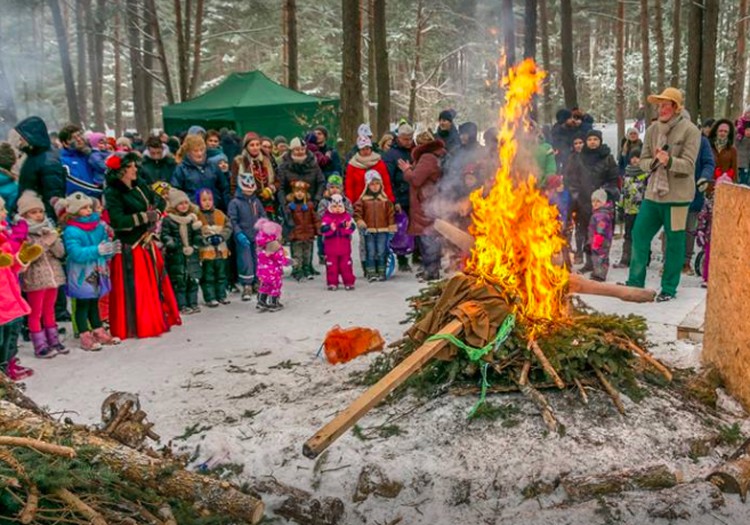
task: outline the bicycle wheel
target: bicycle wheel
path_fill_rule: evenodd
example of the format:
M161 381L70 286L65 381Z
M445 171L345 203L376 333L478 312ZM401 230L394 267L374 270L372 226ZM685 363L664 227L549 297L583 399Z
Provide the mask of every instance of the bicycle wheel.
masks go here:
M694 266L694 271L697 276L702 277L702 271L703 261L705 254L703 248L695 255Z

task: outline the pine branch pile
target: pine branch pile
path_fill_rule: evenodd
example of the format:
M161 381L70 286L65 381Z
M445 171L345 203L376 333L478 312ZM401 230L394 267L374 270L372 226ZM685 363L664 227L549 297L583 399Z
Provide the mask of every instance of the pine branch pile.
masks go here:
M451 360L433 360L404 384L399 393L410 391L418 395L432 396L448 392L458 395L480 395L484 381L486 393L521 392L537 404L550 430L561 430L549 405L540 391L549 389L576 388L584 403L588 403L587 388L597 387L606 392L619 412L625 412L619 393L624 390L631 399L638 400L646 394L640 385L639 378L661 385L671 382L672 373L647 351L646 320L636 315L620 316L595 312L573 296L570 306L570 315L565 319L549 323L542 335L531 341L523 321L518 321L505 342L494 348L479 361L473 361L461 350L456 351ZM392 351L378 356L368 370L355 376L357 383L373 385L424 342L416 328L444 301L446 293L455 293L451 279L431 284L417 295L408 299L411 309L403 324L413 324L404 338L389 345ZM486 374L482 380L482 367Z
M264 503L227 482L185 470L189 458L173 456L168 450L157 452L150 449L136 450L116 439L115 425L108 425L102 430L56 421L38 407L4 376L0 373L0 507L3 517L22 524L105 524L198 525L255 524L262 518ZM127 414L132 402L121 412ZM146 424L145 432L150 433L150 424ZM135 419L143 421L140 413Z

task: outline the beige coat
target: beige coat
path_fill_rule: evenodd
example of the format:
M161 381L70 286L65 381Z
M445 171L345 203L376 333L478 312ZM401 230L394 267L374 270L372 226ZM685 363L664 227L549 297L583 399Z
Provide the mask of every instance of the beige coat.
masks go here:
M29 234L28 240L34 244L40 245L44 250L43 254L29 266L22 275L22 291L30 292L52 288L58 288L66 283L66 276L62 263L65 253L64 245L56 230L45 230L43 234Z

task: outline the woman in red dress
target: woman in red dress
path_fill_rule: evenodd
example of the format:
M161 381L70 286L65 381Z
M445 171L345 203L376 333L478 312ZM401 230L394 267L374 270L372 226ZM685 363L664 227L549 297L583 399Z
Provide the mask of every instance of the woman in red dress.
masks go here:
M133 153L116 153L107 158L106 188L104 194L105 205L115 236L122 244L122 252L114 257L111 268L112 290L110 297L110 329L112 334L122 339L135 337L142 338L157 336L169 330L171 326L182 324L174 295L159 247L155 244L157 224L166 205L163 199L137 176L137 155Z

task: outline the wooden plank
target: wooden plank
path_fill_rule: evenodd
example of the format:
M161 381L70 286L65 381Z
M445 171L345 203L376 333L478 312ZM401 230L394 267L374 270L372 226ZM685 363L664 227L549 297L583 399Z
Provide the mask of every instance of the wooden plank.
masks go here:
M437 340L424 343L385 376L377 383L358 397L354 402L321 429L304 444L303 453L306 457L314 459L334 441L350 428L371 409L383 400L394 390L443 350L448 343L444 340ZM453 320L437 333L459 335L463 329L463 324L458 320Z
M704 332L706 309L706 300L704 299L689 312L677 328L677 339L682 340L702 341Z
M750 412L750 331L747 326L750 315L750 273L748 265L748 255L750 251L750 188L731 184L717 184L711 236L711 252L706 309L705 332L702 358L705 363L714 366L719 371L728 392Z

